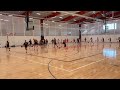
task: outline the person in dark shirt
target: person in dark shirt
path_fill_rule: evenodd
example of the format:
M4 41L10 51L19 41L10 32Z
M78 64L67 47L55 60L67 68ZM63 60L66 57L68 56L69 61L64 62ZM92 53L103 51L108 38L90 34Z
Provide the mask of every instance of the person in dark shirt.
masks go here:
M56 45L58 48L56 40L54 37L54 49Z
M46 46L48 44L48 40L46 38Z
M26 39L24 43L24 44L26 52L27 53L28 42L26 42Z
M85 37L85 41L86 43L86 39Z
M104 42L104 38L102 38L103 44Z
M111 44L111 38L109 38L110 42Z
M63 40L64 47L66 47L66 40Z
M91 36L90 40L92 44L93 42L93 40Z
M8 50L8 48L10 52L9 41L7 41L6 46L6 50Z
M32 46L32 42L30 38L29 43L29 45Z

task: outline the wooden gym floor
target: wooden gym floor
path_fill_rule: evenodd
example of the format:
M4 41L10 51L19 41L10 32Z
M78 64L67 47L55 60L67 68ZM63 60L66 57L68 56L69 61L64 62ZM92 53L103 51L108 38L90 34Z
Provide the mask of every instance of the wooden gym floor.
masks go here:
M38 51L33 49L34 48L28 48L28 52L26 55L24 47L13 47L10 52L6 51L6 49L4 48L0 48L0 78L3 79L56 79L54 78L59 79L120 79L120 51L119 44L117 43L111 43L113 44L107 43L99 43L98 46L96 42L94 45L90 45L90 43L85 43L77 44L69 43L65 49L64 47L58 48L52 48L54 47L50 44L49 46L43 46L39 47ZM103 55L103 49L106 49L104 48L111 49L115 49L117 53L116 58L112 58L106 57Z

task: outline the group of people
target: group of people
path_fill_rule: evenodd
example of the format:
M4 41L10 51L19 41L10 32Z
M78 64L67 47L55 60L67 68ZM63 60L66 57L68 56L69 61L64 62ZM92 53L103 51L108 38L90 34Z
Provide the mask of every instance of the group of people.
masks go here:
M65 45L63 46L66 47L66 43L68 43L68 39L64 39L63 42L61 38L61 43L59 39L57 41L56 38L55 38L51 40L53 46L54 43L54 49L56 46L60 48L60 44L61 44Z
M37 49L38 45L47 45L48 44L48 40L46 39L40 40L39 43L37 39L33 39L33 44L31 38L27 43L26 39L24 43L21 47L24 46L27 54L27 48L28 46L33 47L34 47L34 51L36 48L38 51L38 47ZM60 43L61 44L65 45L63 46L66 47L66 43L68 43L68 39L67 39L62 40L61 38L61 42L58 38L57 41L55 37L54 39L51 40L52 44L53 46L54 44L54 49L56 47L60 47ZM10 52L10 48L9 41L6 42L6 47L5 45L7 52L9 50ZM117 39L119 43L119 47L120 45L120 37L117 38L119 39ZM91 36L90 41L92 44L93 42L93 40ZM77 37L77 43L81 42L80 41L79 37L78 39ZM99 38L97 36L97 42L99 42ZM76 43L75 39L73 39L73 43ZM84 40L85 40L85 43L87 41L86 36ZM104 38L102 38L102 42L104 42ZM111 42L111 38L107 39Z
M34 51L35 49L38 50L38 45L47 45L48 44L48 40L46 39L40 40L39 43L37 39L33 39L33 44L31 38L28 43L25 39L25 41L23 45L25 48L27 54L27 47L30 46L30 47L34 47ZM21 45L21 47L22 47L22 46Z
M92 44L93 42L93 40L91 36L90 41ZM104 38L102 36L102 41L104 44ZM99 42L99 39L98 36L96 41ZM84 40L86 42L87 41L86 36ZM107 39L110 41L111 44L111 38Z

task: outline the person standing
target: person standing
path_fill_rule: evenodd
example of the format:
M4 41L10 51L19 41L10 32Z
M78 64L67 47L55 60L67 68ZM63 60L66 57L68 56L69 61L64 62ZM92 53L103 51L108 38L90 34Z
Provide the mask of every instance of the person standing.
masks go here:
M56 40L54 37L54 49L56 45L58 48Z
M111 44L111 38L109 38L110 42Z
M26 42L26 39L24 43L24 44L26 52L27 53L28 42Z
M10 52L9 41L7 41L6 44L6 50L8 50L8 48Z
M84 40L85 40L86 43L86 36Z
M48 40L46 38L46 46L48 44Z
M102 38L103 44L104 42L104 38Z
M97 44L99 42L99 38L97 36Z
M64 47L66 47L66 40L63 40Z

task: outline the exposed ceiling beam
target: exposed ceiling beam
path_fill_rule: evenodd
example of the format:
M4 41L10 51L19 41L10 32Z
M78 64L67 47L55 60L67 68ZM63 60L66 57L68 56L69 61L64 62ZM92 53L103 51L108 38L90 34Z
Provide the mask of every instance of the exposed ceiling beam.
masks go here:
M82 15L80 15L68 12L64 11L59 11L59 12L68 14L80 17L88 19L90 19L102 21L101 19L97 19L90 17Z
M120 11L116 12L114 12L114 14L113 18L119 15L120 15ZM112 17L112 13L108 15L106 16L108 17Z
M69 16L65 18L60 21L68 21L78 16Z
M60 21L68 21L74 18L79 17L77 16L69 16L65 18ZM76 14L82 15L86 13L88 11L82 11L75 13Z
M20 17L25 18L27 16L23 15L15 14L8 13L0 12L0 14L5 15L12 15L16 17ZM31 17L35 19L45 19L43 18L42 18L30 16Z
M49 15L44 17L44 19L48 19L59 15L62 13L59 12L54 12Z
M88 16L91 17L95 18L99 16L102 16L103 12L103 11L101 11L94 14ZM82 18L82 19L75 21L75 23L79 23L87 20L86 18ZM108 11L104 11L105 14L106 13L110 11Z
M24 12L20 15L25 15L26 16L28 12L30 16L31 15L33 11L26 11Z
M100 17L100 19L103 19L112 17L112 13L113 14L111 10L110 12L106 14L106 17ZM114 12L114 14L113 18L118 15L120 14L120 12Z

